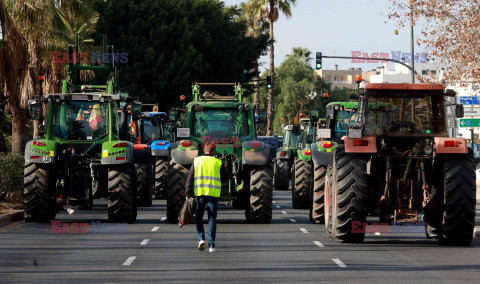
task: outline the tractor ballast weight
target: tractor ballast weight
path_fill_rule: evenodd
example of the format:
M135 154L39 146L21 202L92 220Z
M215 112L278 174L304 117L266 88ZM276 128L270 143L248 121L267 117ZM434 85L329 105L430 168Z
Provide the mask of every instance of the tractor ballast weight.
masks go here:
M193 101L187 104L181 112L185 115L180 123L181 127L177 128L177 142L172 144L171 159L169 170L169 191L167 201L167 217L169 222L176 223L179 211L185 200L185 184L188 172L195 158L203 154L203 144L208 141L213 141L216 145L215 156L221 160L226 173L222 182L220 201L224 201L232 204L234 208L245 209L246 219L252 222L267 223L271 222L272 214L272 202L273 194L270 149L268 144L256 140L256 123L253 107L248 103L242 101L243 91L239 83L194 83L192 87ZM211 93L201 93L201 86L233 86L235 92L235 96L216 96ZM169 115L171 119L178 116L178 110L175 110Z
M333 181L326 181L325 200L325 220L327 232L335 239L344 242L363 242L366 230L357 230L357 225L365 223L367 214L378 214L380 222L390 224L409 223L420 224L427 227L427 238L437 238L440 244L467 245L472 241L475 220L476 186L472 151L467 146L466 139L448 137L444 106L445 96L451 96L451 92L444 92L444 86L437 84L368 84L359 90L359 103L354 125L350 125L347 136L343 137L344 145L340 145L335 149L333 164L327 171L327 176ZM461 117L463 112L460 105L456 116Z
M25 152L24 191L23 196L27 221L46 222L55 218L57 210L57 200L91 210L94 198L108 198L108 220L123 222L131 222L136 220L137 210L134 188L136 181L133 162L134 158L134 145L129 141L119 139L119 130L117 120L117 109L120 99L116 93L116 83L115 68L112 64L99 66L82 66L72 63L67 66L67 79L62 82L62 94L48 94L40 97L36 100L29 101L29 105L37 105L41 102L46 103L46 121L44 137L27 142ZM80 79L80 72L85 70L107 72L107 81L105 85L81 84ZM78 38L75 47L69 46L69 53L78 52ZM104 51L111 51L113 47L104 45Z

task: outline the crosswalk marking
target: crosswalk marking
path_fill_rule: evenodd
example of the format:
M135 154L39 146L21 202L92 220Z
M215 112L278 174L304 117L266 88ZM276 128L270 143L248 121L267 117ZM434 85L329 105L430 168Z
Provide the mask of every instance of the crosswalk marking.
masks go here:
M145 239L139 244L143 246L148 244L149 240L150 239Z
M338 265L340 267L347 267L341 260L337 259L332 259L332 261Z
M136 256L132 256L128 258L127 259L123 264L123 266L129 266L136 258Z
M289 220L293 223L296 223L296 220L295 219L291 219Z
M313 243L319 247L324 247L324 246L321 242L317 241L313 241Z
M158 231L159 227L152 227L154 228L150 231L154 232Z

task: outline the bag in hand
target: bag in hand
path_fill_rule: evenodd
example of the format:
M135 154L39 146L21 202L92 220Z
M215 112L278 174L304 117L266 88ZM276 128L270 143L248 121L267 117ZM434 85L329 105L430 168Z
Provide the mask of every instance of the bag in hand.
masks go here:
M193 223L195 223L195 218L194 214L195 210L195 199L193 198L187 198L180 212L178 217L179 223L178 222L179 227Z

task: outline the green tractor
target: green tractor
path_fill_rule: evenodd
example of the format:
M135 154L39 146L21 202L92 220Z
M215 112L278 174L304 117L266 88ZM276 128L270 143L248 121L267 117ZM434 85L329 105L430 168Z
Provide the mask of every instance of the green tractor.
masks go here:
M315 142L315 125L313 125L310 118L300 118L300 124L301 134L298 141L292 169L292 204L295 209L306 209L310 208L312 197L312 188L313 176L312 161L310 145Z
M288 125L284 127L283 134L283 145L276 150L276 154L274 170L274 188L277 190L289 190L289 182L291 178L291 169L296 154L297 146L299 140L301 135L300 125L296 124L297 125Z
M42 138L29 141L26 146L25 153L24 188L24 206L28 221L47 222L55 218L57 210L57 198L66 203L88 209L92 208L94 198L108 198L108 219L117 222L133 222L137 216L137 207L135 196L136 177L134 163L134 144L125 140L120 140L117 119L117 106L120 101L116 88L115 68L113 64L98 66L86 66L70 63L67 67L67 79L63 81L61 94L48 94L36 100L29 101L29 109L34 117L41 99L46 105L46 121ZM106 85L97 85L83 84L80 79L80 74L82 72L108 73ZM74 51L75 47L69 46L70 59ZM135 114L141 110L132 105L132 109ZM112 46L106 46L105 52L111 52ZM78 55L78 43L75 50Z
M333 163L333 154L337 145L343 144L342 137L346 136L348 128L354 121L358 106L358 102L333 102L326 105L326 119L318 119L318 110L312 110L311 115L313 121L318 121L317 126L317 141L312 142L310 149L313 162L314 172L313 177L313 196L310 208L310 221L315 224L324 223L324 198L325 176L327 167Z
M246 221L260 223L271 223L272 213L273 194L271 161L269 144L256 140L256 126L265 123L262 119L255 120L253 107L248 103L242 101L243 91L239 83L196 83L192 86L193 96L193 101L187 104L183 111L171 110L169 116L171 121L181 120L181 127L177 128L177 135L178 141L172 145L171 158L169 170L169 184L167 200L167 218L169 223L176 223L179 212L185 201L185 185L188 173L194 158L203 154L202 148L203 142L212 141L216 143L216 149L215 156L222 160L226 175L223 179L220 200L222 202L232 203L233 208L245 209ZM201 93L201 86L234 86L235 96L216 96L209 92ZM265 118L264 114L259 113L259 118Z

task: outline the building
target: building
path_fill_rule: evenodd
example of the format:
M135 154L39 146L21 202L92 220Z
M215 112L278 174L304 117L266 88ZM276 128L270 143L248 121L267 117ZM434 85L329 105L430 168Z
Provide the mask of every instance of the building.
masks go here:
M362 75L362 68L350 68L347 70L338 70L338 65L335 65L333 70L315 70L315 74L321 77L326 81L332 83L332 89L337 88L356 88L357 86L355 79L355 75Z
M403 65L396 63L392 63L383 63L383 66L379 67L375 70L376 74L372 74L369 76L364 76L367 82L374 83L411 83L411 70ZM422 76L423 82L429 82L433 83L438 82L441 73L441 69L437 63L433 60L429 60L428 62L422 63L415 63L415 71Z

